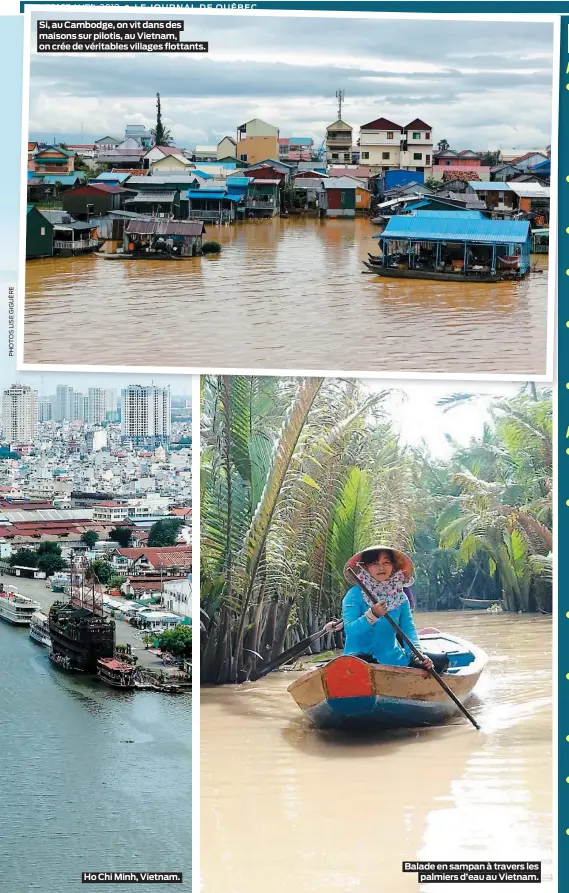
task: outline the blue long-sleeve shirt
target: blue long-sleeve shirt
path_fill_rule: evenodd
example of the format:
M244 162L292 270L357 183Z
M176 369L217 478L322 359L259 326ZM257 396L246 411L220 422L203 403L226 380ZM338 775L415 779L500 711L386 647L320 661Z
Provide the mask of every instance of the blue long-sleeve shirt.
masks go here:
M373 624L364 616L369 607L364 599L362 591L358 586L353 586L343 599L342 614L344 624L345 640L344 654L355 654L360 653L371 654L378 663L393 666L408 666L411 652L400 646L395 631L383 616ZM416 646L420 647L417 631L412 616L408 600L388 614Z

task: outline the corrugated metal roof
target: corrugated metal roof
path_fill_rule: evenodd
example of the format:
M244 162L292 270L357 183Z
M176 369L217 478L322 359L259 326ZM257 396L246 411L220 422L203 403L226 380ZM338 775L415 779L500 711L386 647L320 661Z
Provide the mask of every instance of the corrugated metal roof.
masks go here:
M406 216L397 216L390 219L384 233L373 238L385 237L428 241L432 240L465 242L464 241L492 244L524 243L529 237L530 229L528 221L516 221L477 219L459 213L450 218L437 218Z
M46 185L53 185L60 182L63 185L73 185L78 181L83 180L83 174L79 173L67 174L43 174L36 172L35 176L31 178L31 182L27 185L42 185L42 183Z
M360 188L364 189L366 188L364 183L358 179L345 176L340 177L330 177L322 181L325 189L353 189Z
M295 179L294 184L294 189L321 189L323 180L318 178L306 178L304 177L302 178Z
M174 190L166 191L155 190L157 191L139 192L132 198L126 200L126 203L149 203L164 202L168 203L174 200L176 193Z
M152 218L142 220L133 220L129 221L125 228L125 233L142 234L179 235L196 236L201 235L205 229L203 221L185 221L167 220Z
M541 185L542 184L531 182L510 182L509 185L511 191L521 198L550 198L550 187Z
M236 187L241 187L245 186L245 187L249 185L250 179L246 177L228 177L226 183L229 188Z
M128 173L120 173L102 172L94 179L97 181L113 181L124 182L124 180L128 179L129 175ZM94 180L89 182L95 182Z
M417 210L413 211L412 216L423 218L457 219L458 214L461 218L468 217L476 219L482 219L483 217L482 213L477 210L462 209L457 207L456 210Z
M188 199L205 199L220 200L227 197L226 191L222 190L192 189L185 194Z
M509 191L510 187L508 183L504 181L468 181L468 185L476 191Z

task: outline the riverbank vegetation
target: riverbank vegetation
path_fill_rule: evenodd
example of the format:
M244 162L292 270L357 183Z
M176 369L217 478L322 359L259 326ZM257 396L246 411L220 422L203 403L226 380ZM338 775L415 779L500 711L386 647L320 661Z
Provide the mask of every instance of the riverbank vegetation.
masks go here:
M493 400L483 432L466 446L452 443L449 459L434 458L425 447L412 448L403 444L386 406L392 391L369 393L359 382L346 380L218 376L203 379L202 413L202 681L217 683L244 681L260 660L271 659L339 614L346 587L342 574L345 561L360 548L373 543L387 543L410 552L416 564L415 594L418 610L458 609L463 597L501 601L504 611L551 611L552 485L552 393L532 387L511 398ZM474 397L458 394L443 400L446 412ZM327 637L319 641L322 650L342 643Z

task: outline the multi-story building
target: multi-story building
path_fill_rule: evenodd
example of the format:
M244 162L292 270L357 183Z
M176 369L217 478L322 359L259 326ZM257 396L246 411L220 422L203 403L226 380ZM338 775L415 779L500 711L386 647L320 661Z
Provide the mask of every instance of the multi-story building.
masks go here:
M269 159L279 159L279 129L260 119L253 119L237 128L237 141L236 158L250 165Z
M70 421L86 421L88 413L88 398L84 395L78 392L74 392L71 404L71 414Z
M326 164L352 163L353 128L342 120L338 119L326 128Z
M143 126L145 125L132 124L130 125L126 125L125 130L125 140L134 139L139 143L141 147L151 147L153 144L153 140L152 133Z
M4 439L10 443L32 443L36 437L38 416L37 407L37 392L26 385L13 384L3 392L2 407L2 427Z
M169 442L171 431L171 400L170 389L153 386L131 385L122 390L121 432L123 440L128 440L137 445L147 445L152 447Z
M126 520L128 517L128 507L125 503L121 503L109 501L102 501L93 505L93 521L95 522L116 524Z
M374 168L378 171L386 171L394 169L414 170L430 174L433 163L433 143L431 126L417 118L404 126L382 117L360 127L360 160L363 165Z
M66 420L71 422L73 414L74 408L73 396L75 390L71 387L60 385L56 389L56 393L53 408L53 420L58 422Z
M106 421L108 405L107 389L98 387L90 387L88 390L87 399L88 405L86 419L90 424L99 424Z
M38 422L44 422L51 421L53 413L53 405L51 397L40 397L37 402L38 410Z

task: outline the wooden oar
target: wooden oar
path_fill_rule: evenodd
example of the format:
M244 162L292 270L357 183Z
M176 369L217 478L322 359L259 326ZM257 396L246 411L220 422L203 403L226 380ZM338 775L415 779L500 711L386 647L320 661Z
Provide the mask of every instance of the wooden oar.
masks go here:
M461 711L469 720L477 730L480 730L480 726L454 693L444 681L435 669L429 669L425 669L438 683ZM425 657L406 634L405 634L394 620L387 614L383 615L401 638L408 646L415 656L422 661ZM377 603L380 601L359 578L352 568L348 568L348 573L353 580L354 584L360 587L368 596L372 602Z
M254 670L250 676L250 681L255 681L288 662L294 658L298 657L306 651L312 643L327 633L338 631L344 627L342 621L330 621L322 629L301 641L261 667Z

